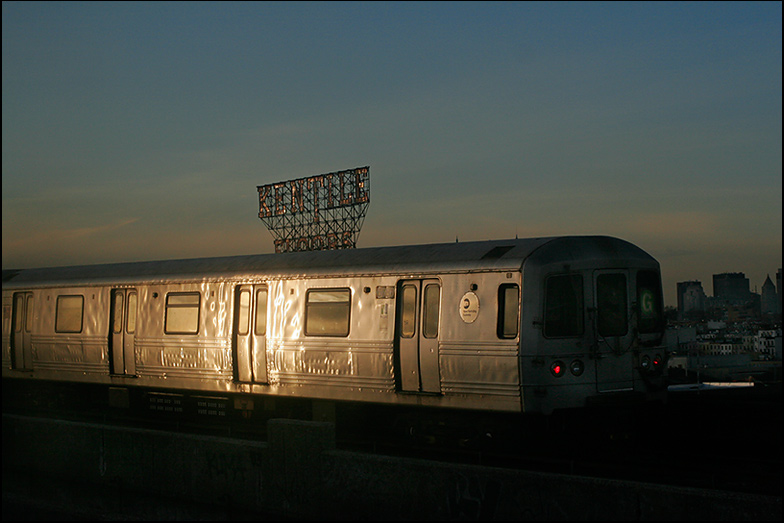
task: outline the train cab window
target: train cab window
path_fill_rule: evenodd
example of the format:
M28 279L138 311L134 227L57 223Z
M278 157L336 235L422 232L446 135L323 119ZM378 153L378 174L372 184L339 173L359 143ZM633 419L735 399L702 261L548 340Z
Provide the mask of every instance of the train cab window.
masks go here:
M197 291L192 293L171 293L167 295L166 303L165 334L197 334L199 329L200 294Z
M266 335L267 309L267 303L268 293L267 289L258 289L256 292L256 297L255 312L256 310L254 333L260 336Z
M429 284L425 286L423 294L424 303L423 312L423 322L422 331L425 338L436 338L438 335L439 320L440 304L440 285L436 284Z
M628 330L628 315L626 275L618 273L612 274L602 274L597 277L597 324L599 334L604 337L617 336L624 336Z
M306 298L305 325L305 334L311 336L333 336L344 337L349 335L350 307L351 291L347 289L328 289L308 290Z
M544 335L549 338L581 336L584 330L583 312L584 308L583 277L578 274L564 274L547 277L545 287Z
M497 334L499 338L508 339L512 339L516 337L518 333L518 316L520 300L519 297L519 286L516 284L503 284L499 286L498 295L498 313Z
M640 333L656 333L664 330L663 307L660 278L658 272L654 271L640 271L637 276L637 297L638 329Z
M84 297L80 295L73 295L71 296L58 296L57 300L56 311L55 332L76 333L82 331Z

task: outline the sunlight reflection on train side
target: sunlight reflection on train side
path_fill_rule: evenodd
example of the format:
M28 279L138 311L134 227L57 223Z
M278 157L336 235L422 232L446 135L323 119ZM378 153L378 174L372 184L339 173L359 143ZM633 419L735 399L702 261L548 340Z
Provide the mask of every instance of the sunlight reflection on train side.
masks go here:
M285 326L285 312L287 308L283 288L283 281L273 281L269 283L270 295L273 296L273 305L271 309L270 328L268 332L267 349L269 365L269 376L270 383L279 383L282 358L281 352L283 335Z

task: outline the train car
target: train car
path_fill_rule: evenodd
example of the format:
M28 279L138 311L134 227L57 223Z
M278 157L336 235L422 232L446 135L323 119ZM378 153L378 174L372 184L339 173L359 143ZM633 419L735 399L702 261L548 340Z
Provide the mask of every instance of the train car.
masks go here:
M658 261L630 242L603 236L573 236L326 251L3 271L2 377L8 379L104 384L113 390L138 388L224 395L245 408L264 398L289 398L518 413L544 413L616 400L664 398L666 359L660 271Z

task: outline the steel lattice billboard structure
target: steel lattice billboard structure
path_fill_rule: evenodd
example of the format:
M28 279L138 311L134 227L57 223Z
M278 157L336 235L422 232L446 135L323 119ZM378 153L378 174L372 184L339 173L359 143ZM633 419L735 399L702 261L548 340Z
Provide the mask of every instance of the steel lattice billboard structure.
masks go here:
M357 168L258 186L259 202L259 217L273 235L276 252L287 252L331 249L354 248L370 202L369 194L370 186L369 182L370 168L366 166Z

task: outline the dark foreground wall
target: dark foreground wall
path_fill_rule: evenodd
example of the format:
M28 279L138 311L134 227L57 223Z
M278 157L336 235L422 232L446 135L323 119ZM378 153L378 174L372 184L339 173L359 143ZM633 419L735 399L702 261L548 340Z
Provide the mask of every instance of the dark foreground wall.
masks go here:
M270 421L266 443L102 425L3 415L3 510L15 503L37 503L47 509L82 517L108 519L352 519L412 519L437 520L476 519L545 520L781 520L782 498L739 494L638 483L395 458L335 450L334 426L326 423L279 420Z

